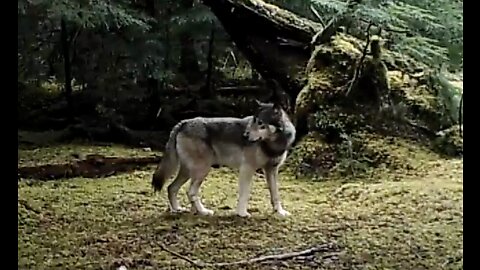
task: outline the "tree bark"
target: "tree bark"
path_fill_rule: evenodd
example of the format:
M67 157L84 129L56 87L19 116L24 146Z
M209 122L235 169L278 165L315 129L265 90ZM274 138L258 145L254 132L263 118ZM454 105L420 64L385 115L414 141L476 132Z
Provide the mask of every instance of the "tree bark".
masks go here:
M150 119L152 126L156 126L156 114L161 103L160 98L161 94L159 92L160 83L153 71L148 71L146 82L147 84L147 92L149 96L149 101L148 108ZM158 12L158 8L156 4L156 0L146 0L146 11L154 20L152 27L150 31L153 33L157 31L158 27L158 20L159 16Z
M65 18L61 18L61 36L62 50L64 61L64 69L65 91L65 95L67 103L68 116L68 120L71 124L73 122L74 114L73 110L72 87L71 83L72 79L71 71L70 50L70 42L68 39L68 35L66 23Z
M192 83L196 83L201 78L200 69L194 45L195 43L189 28L184 28L180 34L180 64L179 71L184 75L188 82ZM181 0L179 3L181 7L186 10L190 10L193 6L194 2L193 0Z
M303 75L312 51L312 41L315 36L316 44L327 43L334 34L345 18L345 14L340 14L324 28L320 24L259 0L203 0L204 4L208 6L220 21L239 49L249 61L257 72L266 80L275 80L293 101L307 81ZM348 6L353 7L354 3Z
M208 63L207 72L206 83L203 94L204 97L210 97L213 95L212 90L213 60L214 40L215 26L212 22L212 25L209 43L209 50L207 59Z

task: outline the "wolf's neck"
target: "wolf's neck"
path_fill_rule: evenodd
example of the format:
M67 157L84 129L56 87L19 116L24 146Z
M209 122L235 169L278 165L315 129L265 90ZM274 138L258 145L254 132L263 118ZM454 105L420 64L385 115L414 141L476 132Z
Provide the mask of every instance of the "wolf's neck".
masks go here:
M275 141L264 141L260 142L260 144L261 148L266 155L271 158L275 158L280 156L285 153L287 149L287 145L282 141L284 140L279 140Z

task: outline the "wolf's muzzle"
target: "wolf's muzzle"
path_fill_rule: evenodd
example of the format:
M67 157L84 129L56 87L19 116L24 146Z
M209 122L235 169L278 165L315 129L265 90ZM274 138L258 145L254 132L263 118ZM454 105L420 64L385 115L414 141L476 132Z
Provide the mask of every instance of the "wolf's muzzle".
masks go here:
M250 134L247 132L246 132L242 134L243 139L250 143L254 143L260 140L260 138L254 140L250 138Z

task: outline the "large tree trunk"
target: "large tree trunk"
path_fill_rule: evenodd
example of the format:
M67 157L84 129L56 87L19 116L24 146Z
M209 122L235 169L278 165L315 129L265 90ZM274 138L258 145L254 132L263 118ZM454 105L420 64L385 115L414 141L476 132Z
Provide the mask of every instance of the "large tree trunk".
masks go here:
M300 138L308 132L310 126L319 122L312 115L320 112L330 118L327 122L334 122L338 120L338 116L353 112L361 114L365 113L378 114L384 109L367 110L360 107L365 105L373 108L372 100L389 101L390 99L378 95L391 95L387 71L400 71L400 73L418 73L425 70L424 66L403 55L378 48L378 53L366 56L369 40L365 42L339 30L349 25L354 18L351 14L360 0L349 0L345 11L336 15L324 27L320 24L261 0L201 0L217 17L238 48L244 55L256 71L268 82L274 82L272 89L276 95L286 93L289 97L290 104L294 104L294 112L298 138ZM423 120L432 130L437 128L438 122L428 118L436 113L416 100L410 100L404 92L409 86L396 86L397 102L409 104L412 114L418 114L419 109L427 117ZM370 37L370 23L366 20L360 20L361 24L365 22L365 36ZM372 45L379 45L372 40ZM381 104L387 107L392 104ZM377 50L370 48L370 52Z
M224 27L238 47L256 70L267 80L275 80L293 98L298 94L306 82L302 76L311 53L311 42L313 37L323 29L321 25L270 4L257 0L203 0L203 3L209 7L222 23ZM329 27L321 39L322 42L327 40L334 34L338 24Z
M345 13L339 14L324 27L320 24L273 5L264 2L260 0L203 0L204 4L208 6L221 22L239 49L249 61L253 67L268 82L276 82L268 84L274 91L274 98L284 98L279 102L287 101L289 105L296 106L298 96L308 83L307 66L313 65L317 68L322 69L329 65L328 61L323 63L317 59L310 61L312 55L320 45L330 42L331 38L335 36L337 30L344 22L346 17L358 1L352 1ZM301 121L296 121L302 133L306 132L306 120L305 113L300 113L295 117Z
M191 30L185 27L180 34L180 65L179 69L180 71L190 83L195 83L202 78L200 68L197 57L195 47L195 41L191 34ZM181 8L185 10L191 10L194 4L194 0L180 0L179 3Z
M72 124L74 114L73 110L72 89L72 84L71 86L72 78L71 70L70 51L70 42L68 38L68 34L66 26L66 22L63 17L61 20L61 37L62 49L64 61L64 67L65 95L67 103L68 117L68 121Z

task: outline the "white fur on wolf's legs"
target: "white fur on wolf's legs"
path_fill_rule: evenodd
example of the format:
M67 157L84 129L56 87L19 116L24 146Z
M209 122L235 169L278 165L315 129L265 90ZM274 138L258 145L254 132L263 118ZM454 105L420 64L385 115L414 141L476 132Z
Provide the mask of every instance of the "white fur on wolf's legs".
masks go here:
M203 180L203 178L193 178L189 189L187 194L192 205L192 213L196 213L200 215L213 215L215 211L205 208L200 199L199 194L200 186Z
M248 201L250 196L252 178L255 171L249 166L245 166L240 167L239 180L239 196L236 213L241 217L249 217L250 215L247 210Z
M167 192L168 190L168 195L170 211L174 213L184 212L188 212L188 208L181 207L178 201L178 193L181 187L187 182L189 178L188 171L184 166L181 166L178 174L175 179L168 187Z
M266 180L269 190L271 198L271 202L273 209L278 215L283 217L288 216L291 214L283 208L281 204L278 186L277 179L278 181L278 167L274 167L276 168L268 168L264 170L266 178Z

